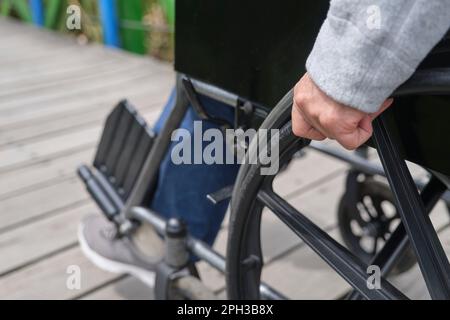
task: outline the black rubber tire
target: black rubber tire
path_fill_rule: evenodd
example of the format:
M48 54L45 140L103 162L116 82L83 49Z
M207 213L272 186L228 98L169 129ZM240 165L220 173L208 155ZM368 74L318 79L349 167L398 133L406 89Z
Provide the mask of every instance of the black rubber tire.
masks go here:
M241 260L246 244L244 243L245 229L248 223L259 224L259 221L250 221L250 213L255 213L260 216L261 211L255 208L256 202L256 194L267 177L259 175L260 166L257 164L250 164L246 163L241 166L235 185L232 198L227 250L226 281L228 298L233 299L259 299L259 288L251 285L255 282L242 274ZM309 141L295 137L292 133L290 124L292 100L292 91L285 96L269 115L261 126L264 129L280 129L280 168L283 161L285 162L289 161L293 154L309 143ZM242 286L242 281L249 281L249 286ZM251 145L249 155L254 150Z

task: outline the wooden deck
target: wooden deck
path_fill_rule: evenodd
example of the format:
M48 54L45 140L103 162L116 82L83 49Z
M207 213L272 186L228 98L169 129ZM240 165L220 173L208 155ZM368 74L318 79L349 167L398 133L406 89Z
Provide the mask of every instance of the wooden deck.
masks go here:
M9 21L0 19L0 130L0 299L152 299L152 291L131 277L103 272L86 260L78 247L76 236L77 224L84 215L98 211L74 173L78 164L91 161L105 116L121 98L128 98L150 122L155 120L174 82L174 74L170 65L146 58L106 49L98 45L79 46L73 39ZM265 214L263 225L263 248L267 266L262 277L290 297L327 299L337 297L347 289L346 284L312 253L308 248L271 214ZM339 162L311 151L305 158L296 161L277 180L278 191L319 225L327 228L334 237L339 237L336 227L336 209L338 200L343 191L346 166ZM424 285L416 269L394 280L413 297L425 299ZM221 274L200 261L199 266L204 283L224 298L224 280ZM68 268L74 265L81 269L81 288L72 290L67 287ZM436 226L441 227L448 222L442 203L433 215ZM219 252L224 253L227 233L226 219L215 246ZM450 233L444 230L441 235L446 247L450 247Z

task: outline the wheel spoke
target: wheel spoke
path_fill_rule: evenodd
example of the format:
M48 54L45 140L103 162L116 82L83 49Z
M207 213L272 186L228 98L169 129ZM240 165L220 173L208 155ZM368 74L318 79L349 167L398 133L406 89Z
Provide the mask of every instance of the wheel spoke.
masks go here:
M367 277L366 270L367 266L360 260L316 225L290 205L283 199L273 192L269 191L260 190L257 195L257 199L271 210L312 249L339 274L362 295L369 299L377 299L381 300L392 299L406 299L406 297L391 284L384 279L381 280L382 284L382 289L378 290L372 290L367 287L366 281Z
M378 237L374 237L373 240L373 242L371 254L374 255L377 253L378 241L379 238Z
M431 297L435 299L450 299L450 265L436 232L426 211L417 191L417 187L408 169L404 159L402 159L387 129L384 117L383 116L376 119L374 123L374 142L378 152L396 201L398 211L416 255L421 271L428 288Z
M368 211L363 201L356 203L356 207L354 210L355 220L357 220L361 227L363 227L369 223L373 218L371 214Z
M387 218L385 213L381 205L381 201L374 201L372 198L372 203L374 208L377 213L377 217L383 217Z
M356 239L361 239L364 234L363 227L360 226L357 219L353 219L349 222L350 224L351 231L353 235ZM355 223L352 222L354 221Z
M374 204L373 200L369 195L365 195L363 198L362 202L361 202L365 209L365 210L372 219L377 219L375 218L379 217L379 213L374 206ZM366 202L367 202L366 198L370 199L371 209L369 206Z
M241 289L245 291L245 296L252 299L260 299L260 289L261 275L263 264L263 257L260 238L262 206L258 203L255 203L255 214L251 217L251 221L248 226L248 240L241 256L241 269L242 271L240 276L244 285Z

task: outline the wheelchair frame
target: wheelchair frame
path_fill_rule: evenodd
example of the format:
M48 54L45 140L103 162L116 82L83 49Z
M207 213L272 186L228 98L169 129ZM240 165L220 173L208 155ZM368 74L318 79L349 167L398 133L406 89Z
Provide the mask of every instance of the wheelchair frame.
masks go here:
M447 190L450 185L450 181L444 181L433 176L427 185L419 184L422 193L418 194L416 182L412 179L405 162L400 156L390 136L383 115L374 121L374 131L373 140L380 157L383 167L370 162L362 156L351 154L313 142L308 147L349 163L353 168L370 175L386 176L395 198L402 222L374 258L372 264L380 265L383 275L387 273L407 246L411 243L432 299L450 299L450 265L429 218L428 213L441 196L449 203L450 197ZM145 197L149 185L155 183L160 164L169 147L171 133L178 128L186 112L190 102L182 82L185 76L177 73L175 105L161 132L157 137L128 199L124 204L116 222L123 234L132 231L136 221L151 224L166 240L166 255L156 273L155 297L159 299L167 299L171 297L171 289L177 279L196 274L189 264L189 259L179 259L189 253L208 263L217 270L226 272L226 259L204 243L188 235L183 224L175 219L166 222L154 212L141 206ZM388 286L379 290L367 290L365 266L354 259L349 252L297 211L289 206L274 194L262 191L257 198L268 207L298 235L313 249L348 282L353 286L354 290L348 298L401 299L406 298L394 288ZM432 72L425 72L415 76L396 92L396 97L413 93L431 93L450 92L450 77L436 78ZM198 93L222 102L234 108L241 108L243 99L231 93L199 81L192 80L193 89ZM285 297L274 289L263 283L259 287L260 298L268 299L284 299ZM228 198L231 194L229 190L219 195L218 201ZM254 105L255 112L266 113L265 109L257 110L258 106ZM175 240L183 242L182 246L173 245ZM207 195L214 200L217 195Z

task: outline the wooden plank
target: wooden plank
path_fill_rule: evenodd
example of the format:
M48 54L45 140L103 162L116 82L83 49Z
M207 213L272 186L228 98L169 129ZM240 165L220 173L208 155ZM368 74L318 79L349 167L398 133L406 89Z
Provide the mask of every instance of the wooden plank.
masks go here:
M311 149L306 149L306 153L304 157L292 161L287 169L275 178L273 187L275 192L276 192L282 196L289 198L296 195L309 188L313 184L333 176L344 171L349 167L347 165L332 158L321 154Z
M95 110L81 114L68 115L65 119L59 119L42 123L36 122L36 125L27 127L25 129L19 128L15 130L8 131L5 135L0 138L0 148L8 149L9 148L15 148L18 146L22 146L25 144L44 140L58 135L62 135L77 131L78 131L97 126L107 115L104 110Z
M22 146L18 145L12 145L5 148L0 152L0 172L2 172L26 165L30 163L35 162L42 158L49 158L68 151L91 147L96 143L96 138L100 136L101 130L100 125L82 130L67 133L42 141L33 142Z
M63 249L77 244L77 233L78 225L81 219L88 214L98 212L97 207L90 203L65 210L57 215L24 226L11 231L0 234L0 250L2 258L0 261L0 275L28 264L33 263L43 257L48 256Z
M91 291L104 284L118 278L118 275L102 271L85 258L80 249L77 247L42 261L29 267L22 269L0 279L0 296L3 300L20 299L46 299L57 300L72 299ZM81 289L68 289L67 282L69 276L68 269L71 266L77 266L81 272Z
M106 77L101 81L78 83L78 86L74 87L69 84L61 87L56 91L54 87L48 87L38 91L39 95L26 95L14 96L14 101L6 97L0 98L0 103L2 114L17 107L25 105L34 105L51 102L60 104L77 97L84 97L86 100L99 94L100 90L106 91L113 86L120 84L123 86L128 82L138 80L143 81L151 76L154 82L155 81L166 79L171 75L166 72L158 72L156 73L149 71L145 68L137 69L133 72L123 72L116 77Z
M96 94L92 94L88 91L81 95L76 95L71 99L63 103L57 99L53 101L43 101L34 105L26 104L5 108L0 111L2 119L0 123L2 130L9 130L18 126L23 126L38 123L53 118L62 118L63 114L85 113L94 109L105 107L112 108L118 101L122 99L139 100L139 106L147 106L166 97L171 89L171 85L172 81L158 83L155 78L145 77L124 82L118 82L109 88L104 87L100 87ZM173 77L163 76L162 79L172 80Z
M54 48L49 48L46 46L40 49L33 50L33 55L22 54L19 52L26 52L31 49L29 46L21 48L9 48L10 54L0 54L2 61L0 61L0 67L9 73L13 73L16 67L21 73L27 68L41 70L45 67L52 68L53 65L57 67L64 65L64 57L67 57L68 62L82 58L96 57L110 60L115 56L107 54L105 50L94 46L90 46L95 49L89 50L84 50L83 47L61 46ZM72 53L76 52L80 50L79 57ZM23 41L29 41L27 39Z
M0 173L10 170L14 170L42 160L47 159L73 151L84 150L92 147L96 145L102 131L102 126L87 127L74 132L69 132L40 141L26 143L22 145L18 144L12 144L0 150ZM159 110L154 110L144 114L151 124L157 117Z
M28 54L26 50L33 49L33 53L36 53L39 57L44 58L42 54L46 52L52 54L62 52L66 50L92 56L96 55L107 54L110 58L122 60L125 63L131 63L139 60L144 61L149 60L154 61L155 65L161 65L165 64L146 56L131 55L122 51L104 47L102 44L95 43L83 44L79 44L76 37L61 34L53 33L43 30L44 32L38 35L34 34L36 30L33 27L31 34L22 34L4 37L0 47L0 57L3 57L11 62L15 61L20 63L22 60L17 58L25 58L25 61L30 61L34 58ZM50 39L46 39L49 35L54 38ZM59 54L60 57L65 54Z
M1 34L5 36L15 36L7 40L12 41L17 37L21 39L26 39L28 38L36 40L41 39L44 41L51 43L57 41L56 44L64 45L70 43L76 43L76 38L72 36L63 36L55 32L48 32L48 30L40 28L30 24L26 24L13 18L3 17L0 18L1 28Z
M34 164L26 167L20 170L9 171L5 171L1 174L0 193L0 200L3 200L13 196L57 182L62 179L65 179L69 177L75 177L75 171L78 166L83 163L89 164L91 162L95 149L95 145L92 145L91 147L66 153L59 157L53 157L47 161L38 161Z
M65 34L48 32L47 30L41 30L43 31L40 35L32 34L21 34L10 37L10 39L1 43L0 47L3 51L9 48L16 51L20 54L22 53L20 49L33 48L44 51L46 50L49 52L66 48L72 49L74 51L91 55L107 54L110 58L122 60L125 63L140 61L152 61L156 65L164 65L165 63L147 56L131 55L125 51L106 47L99 43L92 42L85 44L80 44L77 37ZM8 57L12 57L11 52L2 52L0 55ZM12 46L8 46L10 42ZM35 29L31 31L34 33Z
M271 286L292 299L334 299L350 288L343 279L339 276L308 247L304 245L290 253L282 259L278 259L267 267L263 269L262 279Z
M97 125L104 122L109 112L113 107L114 103L109 103L97 108L89 108L84 112L80 112L65 114L64 118L48 119L45 121L36 121L31 125L8 130L0 138L0 149L8 144L18 143L22 144L26 142L41 140L55 135L77 130ZM162 96L159 101L154 97L148 107L143 108L137 107L140 112L144 112L149 110L159 110L164 103ZM144 103L144 99L148 101L149 96L146 92L140 100Z
M109 59L104 59L100 61L96 58L93 57L88 60L80 59L81 58L69 60L59 66L52 65L50 69L49 65L45 69L39 64L37 65L41 68L36 68L33 70L24 70L16 69L15 72L2 72L2 76L0 78L0 85L6 89L14 88L19 86L21 87L32 86L45 81L46 85L54 83L59 80L73 79L92 72L93 68L103 70L117 66L117 61ZM39 80L37 82L36 76Z
M105 80L111 77L120 77L125 74L137 74L142 73L143 70L149 72L139 64L132 66L123 66L115 64L111 62L109 67L108 65L103 66L99 65L97 71L99 72L91 73L79 72L71 78L66 75L62 75L62 79L55 79L54 81L43 77L45 81L41 83L37 83L32 80L31 83L26 84L23 86L16 83L12 83L9 85L2 86L0 93L0 101L5 102L9 101L13 97L25 95L31 95L39 93L55 91L55 87L58 87L61 91L61 93L66 93L68 90L88 88L97 81L101 83Z
M1 55L2 59L0 63L0 67L4 68L8 71L13 71L12 66L16 66L19 68L24 68L26 64L30 65L41 62L45 64L50 65L48 60L54 59L57 63L62 61L61 57L65 55L67 56L77 50L76 47L66 46L61 46L52 49L47 47L41 47L40 49L38 45L35 49L28 44L26 46L4 49L1 50L9 50L10 54L5 54ZM33 55L26 54L27 50L28 50L33 49ZM23 40L28 43L29 39L28 39Z
M85 149L77 150L73 152L68 152L58 157L53 157L47 161L38 161L34 164L26 167L20 170L9 170L1 173L0 186L0 200L14 195L19 192L23 192L50 183L54 183L59 180L65 178L75 176L75 168L82 163L90 163L95 151L95 145ZM152 120L149 116L145 114L150 124ZM30 133L26 129L25 133ZM36 134L36 131L30 132ZM96 137L97 141L100 138Z
M130 68L137 65L145 66L160 71L162 66L154 66L154 62L150 59L123 61L123 59L116 59L102 52L96 55L82 55L84 54L74 55L72 51L63 52L56 56L51 60L42 57L42 62L34 64L30 61L22 59L17 63L11 61L4 67L1 78L4 85L17 83L21 79L37 81L36 76L44 78L81 70L85 69L87 74L96 74L97 68L107 64L126 67ZM89 69L89 65L93 65L97 61L95 68ZM4 57L6 63L8 59ZM33 77L29 76L33 73ZM15 66L12 69L11 65ZM16 55L14 58L18 58Z
M57 100L52 102L45 101L34 104L26 104L14 107L0 112L0 132L6 133L12 129L32 125L38 122L42 122L54 119L64 119L65 115L88 112L90 110L100 108L107 108L111 109L118 101L125 98L129 98L131 102L139 101L135 105L139 107L149 105L153 100L153 94L161 93L157 97L166 97L171 88L172 81L165 81L170 79L163 76L160 83L153 82L147 77L140 78L125 82L119 82L107 88L103 88L98 90L96 95L89 96L82 99L86 94L77 96L63 103ZM144 94L148 94L148 101L144 101L140 102L140 96L144 96Z
M2 35L2 39L4 39L0 45L0 49L3 51L9 48L19 51L21 49L29 47L36 47L36 49L41 50L46 48L50 49L55 49L65 47L73 48L80 47L80 44L75 36L58 34L54 32L48 32L48 30L43 30L31 25L21 25L25 27L23 31L18 31L16 27L14 27L7 33ZM11 54L7 52L3 52L2 55L6 56L10 56ZM2 33L9 27L2 27ZM8 47L9 43L11 47Z
M78 179L73 178L61 181L48 186L6 199L0 203L0 210L2 213L0 216L0 233L27 223L31 223L46 215L59 213L74 206L88 202L88 196Z
M32 191L33 190L44 187L69 178L70 177L75 177L75 171L78 165L91 162L94 155L94 147L73 153L66 154L59 158L54 158L48 161L39 162L33 165L27 167L21 170L11 171L7 171L0 175L0 201L3 201L8 198ZM1 202L0 203L0 207L2 207Z
M66 103L62 100L63 96L58 95L54 96L48 95L49 100L41 99L35 103L35 110L27 103L21 105L22 107L17 106L14 108L10 108L0 111L1 121L2 130L6 130L17 125L32 121L33 116L43 117L56 114L60 114L64 110L60 107ZM100 103L102 102L109 101L113 106L120 99L126 98L126 95L120 91L114 94L109 94L106 92L107 88L103 86L99 86L93 85L99 90L86 90L75 93L68 93L66 97L70 102L67 102L67 111L81 109L89 107L94 108L96 107L96 101ZM126 79L115 81L110 90L134 84L135 81L144 81L149 79L145 76L141 76L128 81ZM105 93L106 97L102 98L93 98L96 96L101 95ZM113 100L107 100L113 97L118 97ZM148 82L150 87L152 82ZM84 95L84 99L80 98ZM150 91L154 89L149 89Z
M77 48L61 46L52 50L46 46L45 49L41 55L37 55L40 59L39 63L35 63L33 59L34 55L25 54L22 56L15 48L11 48L6 52L0 53L0 57L2 60L0 65L4 73L2 71L2 78L5 74L16 79L22 76L26 76L26 71L47 74L58 72L67 68L72 69L77 61L79 63L78 67L83 69L83 65L90 63L96 60L120 62L124 60L116 57L103 49L92 46L92 50L81 47ZM77 50L77 54L73 54L74 50ZM47 53L47 56L43 56L43 53ZM128 63L128 59L124 63ZM14 59L13 62L9 60Z

